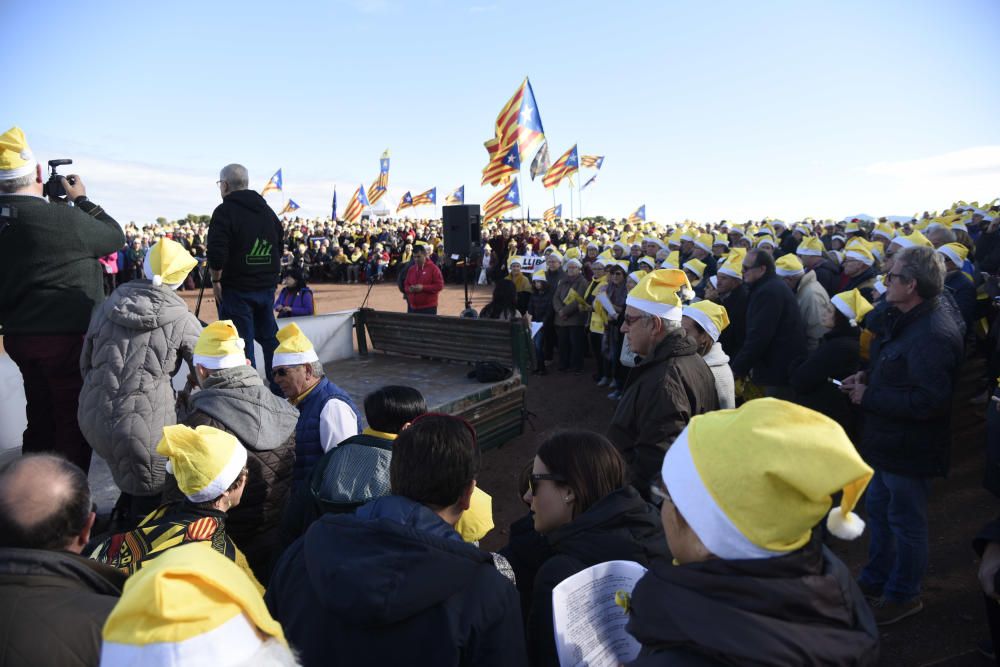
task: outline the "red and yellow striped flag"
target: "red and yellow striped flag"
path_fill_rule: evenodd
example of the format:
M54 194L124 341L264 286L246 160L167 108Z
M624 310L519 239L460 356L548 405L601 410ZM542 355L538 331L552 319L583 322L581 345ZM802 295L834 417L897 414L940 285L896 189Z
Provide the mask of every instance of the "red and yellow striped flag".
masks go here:
M563 179L579 171L579 161L577 151L577 145L574 145L556 160L545 174L543 178L543 184L546 189L558 186Z

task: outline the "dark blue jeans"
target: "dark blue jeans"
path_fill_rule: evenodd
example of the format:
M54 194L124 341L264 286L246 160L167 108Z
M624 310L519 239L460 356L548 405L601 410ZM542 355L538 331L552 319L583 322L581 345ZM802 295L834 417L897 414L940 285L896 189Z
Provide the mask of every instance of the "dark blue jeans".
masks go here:
M870 535L869 560L859 578L862 583L873 588L882 588L885 599L897 602L907 601L919 595L921 582L928 563L928 542L927 501L930 483L928 478L903 476L876 470L866 492L866 505Z
M223 286L221 304L219 304L219 318L232 320L245 344L245 354L255 368L254 340L260 343L264 354L265 374L270 382L272 375L272 361L274 352L279 343L276 337L278 329L273 309L274 294L273 290L243 291L234 290Z
M414 314L424 314L437 315L437 307L432 307L415 309L408 305L407 306L407 312Z

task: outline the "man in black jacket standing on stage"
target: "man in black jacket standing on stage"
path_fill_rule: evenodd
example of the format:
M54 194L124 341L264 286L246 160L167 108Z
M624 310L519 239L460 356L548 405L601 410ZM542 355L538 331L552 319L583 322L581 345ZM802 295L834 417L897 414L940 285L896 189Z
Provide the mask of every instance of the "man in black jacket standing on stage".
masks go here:
M255 367L254 340L260 343L263 350L266 375L270 381L272 356L278 344L276 334L278 329L273 310L274 294L279 278L283 235L280 220L259 193L248 189L248 170L240 164L230 164L222 169L218 183L223 202L214 210L208 231L207 254L220 319L231 319L245 343L245 354Z

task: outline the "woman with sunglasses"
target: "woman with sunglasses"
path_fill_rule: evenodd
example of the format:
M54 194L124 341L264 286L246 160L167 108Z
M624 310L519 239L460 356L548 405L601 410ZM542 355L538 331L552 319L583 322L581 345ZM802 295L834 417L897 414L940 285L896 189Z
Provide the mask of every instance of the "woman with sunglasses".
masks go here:
M522 577L533 579L530 608L525 609L529 657L533 665L558 665L552 626L552 589L566 578L592 565L611 560L631 560L647 566L652 560L669 556L658 515L654 507L645 502L634 488L626 484L626 465L618 451L604 436L588 431L567 431L555 432L541 444L535 457L524 502L530 503L535 531L544 536L551 555L533 572L518 571L524 560L512 563L519 582Z

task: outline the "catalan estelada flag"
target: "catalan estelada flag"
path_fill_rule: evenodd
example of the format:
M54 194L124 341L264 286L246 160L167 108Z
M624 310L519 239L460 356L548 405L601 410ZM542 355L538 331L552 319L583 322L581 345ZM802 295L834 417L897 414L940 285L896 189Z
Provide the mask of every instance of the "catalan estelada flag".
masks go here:
M531 85L526 77L515 93L504 106L496 120L495 136L499 139L499 145L506 147L515 142L519 145L519 155L522 159L534 148L544 142L544 131Z
M516 208L520 205L518 183L516 177L509 184L502 188L489 199L484 206L483 211L483 220L488 221L499 217L506 211Z
M300 208L300 207L297 203L290 199L289 199L279 214L280 215L284 215L292 212Z
M512 143L505 151L495 153L487 166L483 171L482 185L497 185L507 175L519 172L521 163L519 150L516 143Z
M446 197L445 203L449 205L460 205L464 204L464 185L459 187Z
M412 206L432 205L436 204L436 186L412 198Z
M273 190L282 191L283 186L282 181L282 170L279 168L275 174L268 181L263 188L260 193L262 196Z
M578 172L579 168L579 160L577 152L577 146L574 145L556 160L545 174L543 178L543 184L546 189L558 186L563 179Z
M355 222L360 218L364 210L369 204L363 183L354 193L344 213L344 219L348 222Z
M596 181L597 175L598 174L594 174L591 178L586 181L582 187L581 190L585 189L590 185Z
M646 209L645 205L640 205L628 218L628 222L644 222L646 219Z
M585 168L594 168L599 170L603 164L604 156L584 155L580 159L580 165Z
M547 222L553 221L558 218L561 218L562 214L562 205L560 204L558 205L546 210L543 214L543 220Z
M397 208L397 212L402 210L413 206L412 195L408 190L401 199Z
M374 205L386 193L388 185L390 161L388 148L383 153L380 159L380 171L379 175L369 188L367 193L369 204Z

